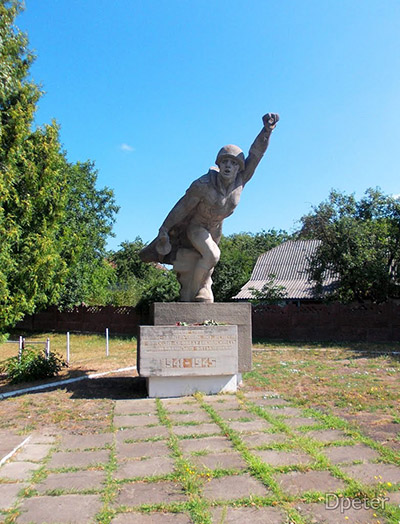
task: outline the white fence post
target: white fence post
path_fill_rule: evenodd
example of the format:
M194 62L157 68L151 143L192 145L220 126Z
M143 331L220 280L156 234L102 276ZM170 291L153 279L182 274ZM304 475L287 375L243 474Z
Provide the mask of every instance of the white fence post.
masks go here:
M109 330L110 329L106 328L106 355L108 358L109 354Z
M47 338L46 345L46 358L48 361L50 354L50 338Z
M70 334L71 333L67 332L67 339L66 354L66 358L67 364L69 364L70 358Z
M23 344L23 338L21 335L19 338L19 348L18 359L20 363L22 358Z

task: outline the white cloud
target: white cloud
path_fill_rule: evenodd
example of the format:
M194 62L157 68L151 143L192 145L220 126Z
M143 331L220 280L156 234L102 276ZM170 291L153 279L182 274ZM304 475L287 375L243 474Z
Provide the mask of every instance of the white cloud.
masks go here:
M120 146L120 150L127 152L131 152L134 151L134 148L131 146L125 143L122 143Z
M400 197L400 193L398 194L392 194L392 197L396 199L399 199Z

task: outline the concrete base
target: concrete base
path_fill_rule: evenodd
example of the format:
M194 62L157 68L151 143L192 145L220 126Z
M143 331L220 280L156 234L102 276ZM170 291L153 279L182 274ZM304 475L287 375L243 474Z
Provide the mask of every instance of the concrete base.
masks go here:
M147 389L149 398L160 398L179 397L191 395L197 392L201 392L207 395L221 393L235 393L242 379L242 374L236 374L234 375L200 376L190 377L151 377L147 378Z

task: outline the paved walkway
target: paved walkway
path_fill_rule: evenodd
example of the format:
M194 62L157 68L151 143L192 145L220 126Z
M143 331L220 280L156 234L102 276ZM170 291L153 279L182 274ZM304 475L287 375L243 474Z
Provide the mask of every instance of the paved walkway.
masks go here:
M334 430L332 421L316 413L313 417L269 393L258 392L237 397L232 395L157 400L149 399L116 400L111 431L107 433L78 435L65 433L50 435L36 433L0 467L0 518L4 522L31 523L85 523L94 522L119 524L247 523L257 524L314 523L382 524L388 522L400 504L400 467L390 463L390 452L347 430L345 423L336 422ZM27 438L3 434L0 438L1 459ZM357 497L357 493L368 494L369 502ZM379 492L385 499L373 498Z

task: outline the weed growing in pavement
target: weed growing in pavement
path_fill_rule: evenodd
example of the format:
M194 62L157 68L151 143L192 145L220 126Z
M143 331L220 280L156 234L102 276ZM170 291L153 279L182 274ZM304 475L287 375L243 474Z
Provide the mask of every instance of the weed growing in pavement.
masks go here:
M201 493L204 480L201 474L196 467L192 464L190 460L184 457L179 446L179 439L173 433L173 427L167 411L160 400L156 399L157 412L160 420L170 431L170 437L167 441L172 453L175 463L175 478L182 486L189 499L185 506L186 511L190 513L191 517L196 524L211 524L211 515L208 509L208 503L202 497Z

